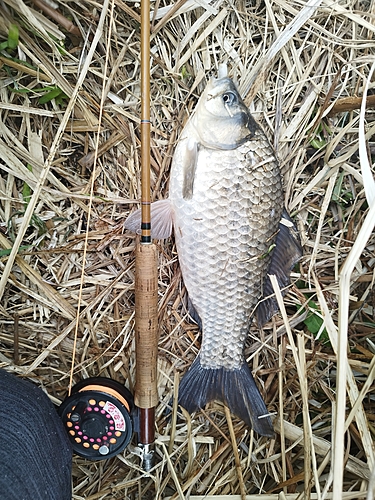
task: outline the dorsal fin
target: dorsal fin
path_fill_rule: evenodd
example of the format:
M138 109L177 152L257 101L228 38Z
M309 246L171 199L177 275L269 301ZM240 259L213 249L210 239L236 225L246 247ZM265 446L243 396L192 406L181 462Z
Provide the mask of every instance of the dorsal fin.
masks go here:
M292 220L286 210L284 209L279 226L279 230L276 237L275 246L271 254L271 260L267 272L267 276L264 284L263 295L264 299L259 304L256 311L258 325L263 326L278 310L278 305L274 295L274 291L270 280L269 275L275 275L281 290L290 285L290 272L301 257L302 255L302 249L297 230Z

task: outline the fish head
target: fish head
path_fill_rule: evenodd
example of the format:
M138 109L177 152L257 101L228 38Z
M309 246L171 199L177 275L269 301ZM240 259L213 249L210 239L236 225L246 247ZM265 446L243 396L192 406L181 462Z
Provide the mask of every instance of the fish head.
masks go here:
M200 144L213 149L230 150L236 148L254 136L257 126L248 109L241 97L236 87L230 78L225 77L217 79L212 78L208 83L205 90L198 102L192 121L198 136L197 140Z

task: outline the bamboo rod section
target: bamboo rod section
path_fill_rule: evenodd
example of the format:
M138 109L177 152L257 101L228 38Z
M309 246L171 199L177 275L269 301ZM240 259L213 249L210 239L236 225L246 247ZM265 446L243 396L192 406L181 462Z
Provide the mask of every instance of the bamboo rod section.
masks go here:
M141 243L151 243L151 222L150 199L150 22L149 20L150 4L149 0L142 0L141 5L141 210L142 214L141 237Z

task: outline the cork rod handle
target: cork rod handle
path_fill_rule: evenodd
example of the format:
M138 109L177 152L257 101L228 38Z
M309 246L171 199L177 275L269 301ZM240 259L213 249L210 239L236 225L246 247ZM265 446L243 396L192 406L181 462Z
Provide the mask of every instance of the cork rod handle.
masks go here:
M135 310L136 369L135 404L140 408L152 408L156 406L158 402L157 383L157 359L158 337L158 293L157 250L154 244L143 245L137 242L136 255L135 295L136 299Z

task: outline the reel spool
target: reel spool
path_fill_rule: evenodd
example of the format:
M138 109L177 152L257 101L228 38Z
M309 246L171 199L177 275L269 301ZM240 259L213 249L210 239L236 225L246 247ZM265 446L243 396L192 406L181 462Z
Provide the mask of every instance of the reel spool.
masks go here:
M60 416L67 431L74 452L83 457L92 460L100 460L109 458L118 454L129 444L133 430L133 424L132 413L134 409L133 395L123 385L109 378L95 377L80 381L72 389L71 395L64 400L58 410Z

